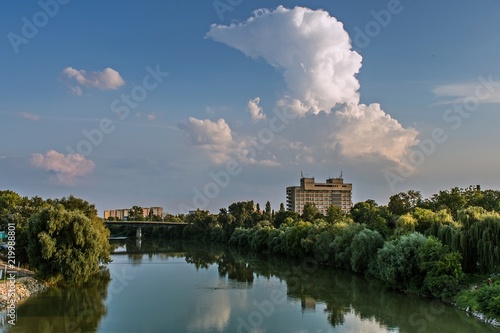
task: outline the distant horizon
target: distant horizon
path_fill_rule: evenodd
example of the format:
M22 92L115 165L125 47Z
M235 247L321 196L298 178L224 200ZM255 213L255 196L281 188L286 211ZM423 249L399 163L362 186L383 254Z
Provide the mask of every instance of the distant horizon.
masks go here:
M77 197L84 200L95 206L98 212L98 216L100 217L104 216L104 211L109 210L129 209L135 206L143 208L161 207L164 211L164 214L180 215L181 214L187 214L190 212L173 212L160 205L141 205L137 203L131 204L129 208L125 205L118 207L106 208L102 208L100 204L96 202L93 202L83 197ZM466 186L453 186L449 188L444 188L425 196L419 189L412 189L421 193L423 199L430 199L432 195L437 194L441 191L447 191L457 187L463 189L465 189L471 186L480 186L480 191L489 190L500 190L497 188L486 188L481 184L470 184ZM219 210L223 208L228 208L232 204L237 202L253 200L255 204L259 204L261 207L261 211L265 206L267 200L262 202L254 199L250 199L244 200L230 202L224 206L219 207L216 211L205 209L199 209L202 210L208 210L212 214L218 214ZM21 196L31 198L35 196L38 196L45 200L48 199L61 199L64 197L69 197L72 193L62 197L45 197L38 195L26 195L12 189L0 189L0 191L11 190L17 193ZM390 198L387 198L387 202L383 203L369 197L366 199L357 201L353 199L353 205L359 202L363 202L370 199L375 201L379 206L387 206ZM273 202L270 201L271 207L274 211L278 211L281 203L282 203L286 206L286 199L275 206ZM402 191L395 194L408 191ZM291 186L298 186L296 185L288 185ZM353 185L353 191L354 189L354 183ZM195 210L200 208L196 208Z

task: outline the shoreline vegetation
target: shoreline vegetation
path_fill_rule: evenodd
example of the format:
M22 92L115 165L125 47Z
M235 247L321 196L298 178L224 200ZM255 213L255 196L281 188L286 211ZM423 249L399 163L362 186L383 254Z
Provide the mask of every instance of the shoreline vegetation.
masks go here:
M321 215L312 203L306 204L302 215L285 210L281 203L279 211L272 210L269 201L262 210L252 201L234 203L215 214L200 210L188 215L172 215L143 217L140 213L129 216L131 220L186 222L184 227L149 226L141 228L144 236L151 239L160 238L195 240L200 242L225 244L242 250L300 259L313 258L317 263L377 278L394 289L407 293L416 294L448 302L490 324L500 327L500 190L482 190L477 186L442 191L425 199L416 191L401 192L390 197L388 205L380 206L373 200L355 203L348 214L332 205L325 216ZM135 230L126 226L112 226L106 230L93 205L74 197L44 200L38 197L29 199L11 191L0 191L0 223L4 227L10 223L16 224L16 257L35 271L38 276L52 284L80 284L91 280L93 275L99 272L99 265L110 261L109 235L135 237ZM131 212L143 210L136 207Z
M6 310L7 306L10 301L13 301L15 306L17 306L28 299L31 296L44 291L49 288L48 284L40 279L35 279L35 272L22 268L14 268L16 267L7 269L11 272L14 271L16 275L15 286L12 291L9 281L4 278L0 280L0 311ZM0 270L5 272L5 267L6 265L4 261L0 260Z

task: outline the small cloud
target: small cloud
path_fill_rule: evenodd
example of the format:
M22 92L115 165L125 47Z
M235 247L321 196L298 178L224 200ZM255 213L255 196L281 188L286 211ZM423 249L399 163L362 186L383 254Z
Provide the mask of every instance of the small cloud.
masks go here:
M86 159L85 157L79 154L65 155L54 150L50 150L43 154L37 153L32 155L30 162L34 167L55 173L56 181L61 184L68 185L72 185L78 177L84 176L92 172L95 167L95 163L91 160Z
M436 105L441 105L457 103L464 103L469 99L479 103L500 103L500 82L493 81L491 76L486 79L481 77L475 82L441 85L434 88L433 92L437 97L443 99Z
M152 121L156 120L157 116L153 113L151 113L147 115L147 119L148 121Z
M75 95L80 96L84 95L83 94L83 92L80 86L71 87L70 85L70 89Z
M29 120L34 121L38 121L40 120L40 116L38 115L26 112L20 112L18 115L23 118Z
M102 71L98 72L88 72L85 70L80 70L70 67L66 67L63 71L63 75L65 75L68 79L76 81L77 85L73 86L70 86L71 91L80 97L82 95L82 91L81 87L92 88L103 90L115 90L123 86L125 82L119 73L119 72L111 68L107 68Z
M259 96L253 99L248 101L247 105L247 109L248 109L251 115L252 120L255 122L266 119L266 115L263 113L263 109L259 106L260 100Z
M195 146L203 150L209 157L212 162L218 164L226 162L229 158L229 154L233 150L235 145L233 139L230 127L222 118L214 122L208 119L203 120L190 117L186 123L179 124L179 128L183 130L187 141L193 146Z

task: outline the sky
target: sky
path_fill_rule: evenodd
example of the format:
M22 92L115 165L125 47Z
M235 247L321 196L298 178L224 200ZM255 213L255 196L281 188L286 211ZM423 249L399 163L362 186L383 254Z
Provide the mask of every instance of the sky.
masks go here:
M101 216L106 209L160 206L173 215L198 208L215 212L237 201L253 200L263 207L268 200L275 210L285 199L285 187L298 185L302 172L320 182L343 175L344 182L353 183L353 202L372 199L385 206L390 196L413 188L427 197L441 190L478 184L484 189L498 189L500 184L499 126L500 118L500 42L499 2L494 0L470 1L353 0L321 1L227 0L187 1L83 1L70 0L10 1L0 2L0 190L13 190L26 197L58 198L74 195L95 204Z

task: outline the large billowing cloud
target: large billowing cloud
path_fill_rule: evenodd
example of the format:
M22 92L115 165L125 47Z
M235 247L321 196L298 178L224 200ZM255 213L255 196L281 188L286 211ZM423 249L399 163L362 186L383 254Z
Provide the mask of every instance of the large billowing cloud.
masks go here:
M342 111L337 111L338 128L334 135L334 139L338 142L341 155L349 157L357 157L375 154L379 154L389 160L399 163L401 157L407 154L409 147L419 143L416 139L418 132L412 128L406 129L396 120L382 110L379 104L374 103L367 106L363 104L357 105L349 105Z
M349 35L343 28L343 24L323 10L314 10L298 7L290 10L280 6L274 11L264 9L256 11L247 21L229 26L219 25L213 25L207 35L214 40L235 48L252 58L262 58L270 64L283 70L284 79L295 98L301 101L307 110L316 113L322 110L329 111L331 107L339 103L357 103L359 99L359 83L355 76L360 70L362 57L356 52L352 50Z
M180 128L184 130L186 140L192 145L204 151L209 157L212 162L217 163L224 163L230 158L229 154L232 152L235 146L229 125L225 121L224 119L219 119L218 121L214 122L208 119L201 120L193 117L189 117L188 121L179 125Z
M78 177L84 176L92 172L95 167L95 163L91 160L86 159L85 157L79 154L65 155L54 150L50 150L43 154L37 153L32 156L31 161L32 165L38 168L55 173L56 179L59 183L67 185L73 184Z
M417 143L418 132L412 128L405 128L396 120L382 110L379 104L364 105L359 103L359 83L356 76L361 67L362 57L352 49L350 38L342 23L325 11L298 7L288 9L280 6L274 10L261 9L257 11L246 21L229 25L212 25L207 37L237 49L253 59L262 58L271 65L283 70L284 79L289 91L277 101L276 108L301 116L295 122L314 123L315 127L306 129L301 133L328 133L311 147L294 138L287 141L296 147L300 142L303 156L307 155L306 161L317 161L314 155L315 148L322 147L316 154L323 155L334 151L346 158L377 157L393 162L401 163L411 147ZM326 115L321 123L311 122L307 115L320 114L323 110ZM255 112L258 105L251 105Z
M82 95L82 91L81 87L94 88L104 90L115 90L123 86L125 82L119 73L119 72L111 68L106 68L102 71L98 72L89 72L85 70L79 70L71 67L67 67L63 70L63 74L69 79L74 79L78 85L71 86L71 90L78 95Z

